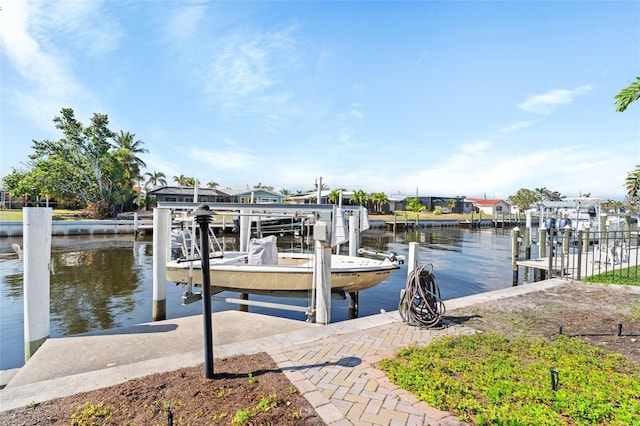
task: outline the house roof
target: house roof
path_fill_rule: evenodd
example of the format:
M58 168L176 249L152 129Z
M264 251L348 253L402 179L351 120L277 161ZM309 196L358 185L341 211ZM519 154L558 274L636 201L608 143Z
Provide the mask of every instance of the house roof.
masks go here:
M283 195L277 192L263 188L226 188L219 190L231 196L235 196L254 193L264 193L271 194L278 197L283 197Z
M194 187L187 187L165 186L159 186L161 187L156 187L147 192L150 194L177 195L194 195ZM221 195L223 196L227 194L218 190L214 188L202 187L198 187L198 195L207 195L214 196Z
M466 200L470 201L480 205L484 205L491 206L495 205L499 203L503 203L507 205L511 204L502 199L496 199L474 198L466 198L465 202Z

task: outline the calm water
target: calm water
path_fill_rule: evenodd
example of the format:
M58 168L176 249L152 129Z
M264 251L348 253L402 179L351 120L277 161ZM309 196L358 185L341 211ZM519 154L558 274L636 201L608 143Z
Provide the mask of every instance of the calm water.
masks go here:
M55 337L136 324L151 321L152 301L152 238L134 240L133 236L81 236L77 237L54 237L52 243L52 255L55 273L51 278L51 336ZM511 285L512 276L509 232L498 229L468 230L453 228L435 228L406 233L393 233L379 229L366 231L361 236L361 248L382 252L392 251L407 256L409 242L419 242L419 264L431 263L444 300L507 287ZM11 250L11 243L23 244L21 239L3 238L0 243L0 370L18 367L24 364L22 277L22 264ZM359 317L380 313L381 308L391 312L397 309L400 291L405 285L407 270L405 264L386 281L375 287L359 293ZM169 282L167 294L167 319L202 313L202 304L181 305L182 287ZM342 321L348 319L348 300L332 300L331 322ZM303 313L254 307L249 307L249 311L302 320L307 319ZM278 243L281 250L309 250L303 240L279 236ZM251 299L307 306L307 299L284 299L250 295ZM220 240L226 250L238 249L236 238L227 236ZM213 301L213 311L238 309L237 305ZM237 293L223 293L222 295L237 297Z

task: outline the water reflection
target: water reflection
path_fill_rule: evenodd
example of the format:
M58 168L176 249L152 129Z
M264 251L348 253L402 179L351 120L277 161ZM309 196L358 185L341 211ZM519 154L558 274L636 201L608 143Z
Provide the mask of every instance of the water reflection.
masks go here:
M152 301L152 236L137 241L131 236L113 236L96 236L54 237L52 241L52 256L56 273L51 276L51 336L61 336L142 323L151 321ZM508 231L487 229L479 230L466 230L455 228L430 228L411 232L392 232L381 229L372 229L361 234L360 247L377 252L395 252L401 255L408 255L408 242L417 242L420 248L418 263L432 263L444 300L511 286L510 239ZM13 368L23 364L22 266L10 247L17 239L1 239L0 244L0 321L2 325L0 339L0 369ZM405 288L407 265L403 265L388 280L373 288L361 292L359 299L359 316L365 316L397 309L400 291ZM200 314L202 309L200 302L185 306L181 304L182 287L169 283L167 289L167 318ZM312 251L311 241L282 235L278 240L279 251ZM348 319L348 300L332 300L331 322L342 321ZM250 311L305 321L306 316L301 313L249 306ZM252 295L251 299L308 306L308 299L286 299ZM225 250L238 250L239 244L237 236L224 236L218 239ZM238 309L237 305L214 301L213 311ZM235 293L225 292L222 296L237 297ZM348 245L342 245L341 252L348 253Z
M57 333L64 335L81 333L90 330L113 328L117 323L117 317L132 312L136 304L134 295L140 284L141 266L135 263L135 257L132 253L131 242L114 241L107 243L101 248L80 249L67 252L59 248L52 252L55 268L55 274L51 281L51 303L52 321L57 324Z

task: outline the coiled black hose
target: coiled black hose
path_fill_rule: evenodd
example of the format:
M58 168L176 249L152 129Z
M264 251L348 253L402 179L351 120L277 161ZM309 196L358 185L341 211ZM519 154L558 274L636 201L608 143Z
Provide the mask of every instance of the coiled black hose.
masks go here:
M409 325L427 328L432 328L443 327L442 322L442 316L445 312L445 306L441 298L439 288L435 277L433 273L433 264L427 264L412 271L407 278L406 288L401 294L398 310L402 320Z

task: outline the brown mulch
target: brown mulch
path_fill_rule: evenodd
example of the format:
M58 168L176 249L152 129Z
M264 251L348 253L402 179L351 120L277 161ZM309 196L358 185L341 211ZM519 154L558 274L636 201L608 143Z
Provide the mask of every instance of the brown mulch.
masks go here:
M205 377L204 365L143 377L110 387L66 397L5 412L0 415L0 425L170 425L229 425L233 424L270 425L325 425L311 406L278 368L269 355L262 353L214 360L214 377L211 381Z

